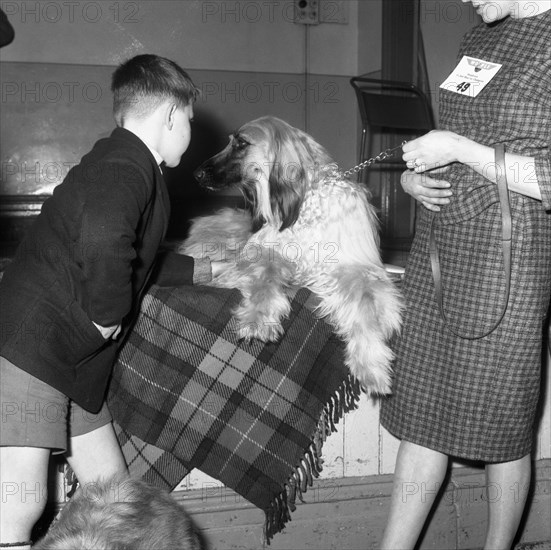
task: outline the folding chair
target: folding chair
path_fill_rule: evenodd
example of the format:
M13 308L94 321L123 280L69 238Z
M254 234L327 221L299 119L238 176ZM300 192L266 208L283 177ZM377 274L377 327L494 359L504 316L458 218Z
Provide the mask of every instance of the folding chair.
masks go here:
M433 129L435 125L432 110L429 99L418 87L411 83L377 79L364 76L351 77L350 82L355 91L361 116L362 128L360 149L358 162L368 159L375 153L372 146L374 132L391 136L395 135L397 143L392 144L396 145L405 138L411 139ZM378 168L403 169L403 163L399 157L387 159Z

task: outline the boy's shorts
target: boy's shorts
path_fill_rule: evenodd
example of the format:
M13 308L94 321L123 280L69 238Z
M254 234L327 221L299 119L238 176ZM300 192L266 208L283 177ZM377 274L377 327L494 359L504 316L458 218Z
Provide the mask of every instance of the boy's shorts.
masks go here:
M83 409L59 391L19 368L0 355L0 446L23 446L49 448L56 454L69 450L69 438L88 433L111 422L112 418L105 403L99 413L93 414Z

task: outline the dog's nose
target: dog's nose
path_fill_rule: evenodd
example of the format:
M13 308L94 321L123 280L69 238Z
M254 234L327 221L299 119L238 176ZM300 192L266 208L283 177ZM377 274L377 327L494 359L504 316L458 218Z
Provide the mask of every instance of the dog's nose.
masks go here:
M199 168L195 170L193 174L196 180L200 183L205 179L206 175L206 171L201 167L199 167Z

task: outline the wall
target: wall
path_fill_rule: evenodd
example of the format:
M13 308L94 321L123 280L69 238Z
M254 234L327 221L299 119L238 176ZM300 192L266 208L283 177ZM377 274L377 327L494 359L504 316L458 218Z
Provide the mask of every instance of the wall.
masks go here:
M15 61L96 65L115 65L127 58L143 52L152 52L172 58L187 69L250 71L263 72L300 73L304 71L304 50L301 46L303 42L305 26L293 24L294 2L287 0L268 1L232 0L147 0L120 2L108 2L81 0L71 2L57 1L40 2L33 0L16 1L4 0L0 3L16 30L16 41L4 52L3 61ZM342 26L327 24L312 27L312 63L316 63L311 72L346 75L355 73L357 68L357 1L350 1L340 8L333 2L336 8L346 11L350 23ZM62 36L62 40L52 40L52 33ZM333 20L337 20L338 12L332 14Z
M308 131L329 148L340 163L347 166L355 162L358 127L355 100L348 84L348 77L380 69L382 0L325 1L327 19L335 21L345 18L346 24L326 23L310 27L293 23L294 1L288 0L255 2L248 0L147 0L125 2L5 0L0 3L17 32L15 41L1 51L1 61L38 64L43 68L51 64L64 64L65 78L61 72L53 81L42 80L39 100L53 117L53 102L97 111L90 118L107 129L112 125L107 108L110 103L109 76L113 66L136 53L152 52L172 58L188 70L204 92L201 107L219 122L221 133L260 113L277 114ZM474 12L456 0L427 1L421 2L421 23L425 42L432 97L437 112L437 87L449 71L460 37L475 21ZM25 70L22 80L3 77L3 95L12 99L15 81L19 95L33 90L31 78ZM84 75L74 67L106 66L105 75ZM101 133L94 128L82 141L82 147L87 148ZM54 85L63 77L61 92ZM75 161L82 151L73 151ZM76 100L70 101L71 92L76 93ZM10 142L5 133L1 143ZM25 97L32 100L32 92Z
M295 4L292 0L255 2L230 0L194 1L171 0L111 2L81 0L70 2L59 0L45 2L5 0L0 3L15 29L16 41L1 50L2 71L2 112L8 123L2 125L1 156L4 169L0 193L24 192L30 179L22 181L20 172L40 162L38 181L30 191L34 194L49 192L62 178L67 169L65 163L74 163L101 136L111 130L109 78L114 66L124 59L139 53L151 52L170 57L187 69L204 94L198 104L196 148L187 163L196 165L226 140L227 133L251 118L265 114L276 115L309 132L329 149L344 168L355 164L358 132L355 98L347 80L358 71L359 27L378 29L378 21L359 10L358 1L334 2L325 1L325 19L347 22L306 26L293 23ZM184 166L172 179L188 177L192 166ZM60 163L44 174L44 165L53 161ZM182 182L169 182L180 194ZM376 69L380 59L372 56L372 66ZM23 127L13 123L14 118L24 120Z

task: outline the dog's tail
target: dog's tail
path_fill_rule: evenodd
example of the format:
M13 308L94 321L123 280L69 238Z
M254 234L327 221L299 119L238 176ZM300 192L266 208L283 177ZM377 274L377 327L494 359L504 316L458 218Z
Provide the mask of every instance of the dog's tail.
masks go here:
M390 337L399 330L401 322L402 302L399 292L383 269L375 268L371 271L363 266L345 266L329 274L323 288L314 290L322 299L318 312L322 316L327 316L329 321L334 325L335 331L346 343L346 362L351 374L355 376L368 394L391 394L391 366L394 356L389 344Z

